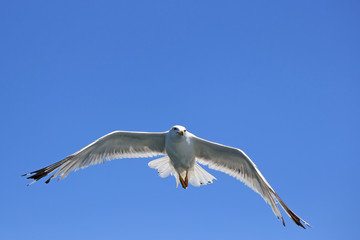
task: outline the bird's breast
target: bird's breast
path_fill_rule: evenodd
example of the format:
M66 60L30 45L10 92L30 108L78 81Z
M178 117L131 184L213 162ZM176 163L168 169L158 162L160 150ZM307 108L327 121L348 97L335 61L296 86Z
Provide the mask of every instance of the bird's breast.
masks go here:
M166 143L166 151L175 169L179 170L183 169L184 170L188 170L188 169L193 167L195 163L195 158L193 144L191 140L185 137L184 138L178 139L169 139Z

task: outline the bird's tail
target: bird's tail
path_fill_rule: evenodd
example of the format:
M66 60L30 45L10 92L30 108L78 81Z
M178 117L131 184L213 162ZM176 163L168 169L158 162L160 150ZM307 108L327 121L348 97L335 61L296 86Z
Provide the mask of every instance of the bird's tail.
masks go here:
M189 181L192 185L197 187L203 185L205 185L213 183L213 180L216 180L216 178L205 170L197 163L196 162L193 169L189 171Z
M178 174L175 169L170 162L170 158L167 156L164 157L150 161L148 164L149 167L157 170L160 177L165 178L169 176L170 175L174 176L176 180L176 187L178 187L179 183L180 183Z
M177 186L178 186L180 182L179 179L179 175L171 163L170 158L167 156L148 162L148 166L151 168L157 169L158 171L159 176L163 178L167 177L171 175L175 177ZM190 168L188 175L189 179L189 183L193 185L193 186L197 186L206 185L212 183L215 178L216 180L216 178L203 169L197 162L194 166L191 170ZM186 173L184 172L180 173L183 178L185 178Z
M171 173L171 175L175 175L176 174L176 170L174 168L170 163L170 158L167 156L164 157L150 161L148 164L149 167L158 170L159 177L165 178L169 176Z

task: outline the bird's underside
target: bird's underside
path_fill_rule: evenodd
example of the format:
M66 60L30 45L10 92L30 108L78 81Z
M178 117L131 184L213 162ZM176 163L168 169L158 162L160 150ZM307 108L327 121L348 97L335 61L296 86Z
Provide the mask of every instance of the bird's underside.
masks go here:
M245 153L238 149L207 141L187 132L185 128L177 125L168 131L162 133L132 132L116 131L104 136L77 152L60 161L41 169L23 175L30 179L34 180L31 184L49 175L51 176L44 183L49 183L51 179L58 177L61 179L66 177L70 172L93 165L103 163L114 159L164 156L149 162L149 167L157 169L160 177L174 176L178 186L179 182L185 190L189 184L196 186L205 185L213 182L216 178L202 168L198 163L205 165L212 169L218 170L228 174L243 182L263 197L266 202L270 205L276 217L282 220L284 227L285 223L278 207L278 203L291 219L299 226L305 229L304 225L311 226L289 209L265 179L256 166ZM168 153L181 155L189 151L195 163L186 169L178 170L173 164L181 162L183 158L171 159ZM176 148L182 144L185 146L178 149Z

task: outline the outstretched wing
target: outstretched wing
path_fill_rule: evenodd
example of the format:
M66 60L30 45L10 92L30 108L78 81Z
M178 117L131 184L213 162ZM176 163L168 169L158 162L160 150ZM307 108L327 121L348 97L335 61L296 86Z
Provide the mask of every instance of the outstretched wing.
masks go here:
M221 171L230 175L245 183L248 186L263 197L266 202L269 203L275 215L279 218L281 218L284 226L286 226L277 205L277 200L281 206L292 220L298 225L304 228L303 223L311 227L311 226L289 209L275 192L256 166L246 154L239 149L226 146L208 141L194 136L194 144L196 160L200 163L209 166L209 168Z
M109 161L114 159L127 158L154 157L152 156L165 155L165 133L156 133L134 132L115 131L104 136L95 141L79 151L69 156L62 160L44 168L23 175L23 176L30 175L27 179L35 179L29 185L50 174L56 172L44 183L49 183L50 180L58 176L61 178L65 178L71 171L97 164L104 163L105 159Z

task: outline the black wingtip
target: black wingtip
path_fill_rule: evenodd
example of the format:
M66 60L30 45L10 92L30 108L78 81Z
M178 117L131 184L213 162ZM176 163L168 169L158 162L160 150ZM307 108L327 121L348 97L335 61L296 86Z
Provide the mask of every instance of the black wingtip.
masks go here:
M303 228L303 229L307 229L306 228L302 223L303 223L308 226L311 227L310 225L298 216L291 210L290 210L278 195L272 190L273 195L274 195L280 204L281 206L288 215L294 222L297 225ZM284 227L285 225L285 223L282 217L281 216L283 223Z
M50 178L45 181L45 184L48 184L54 176L53 174Z

